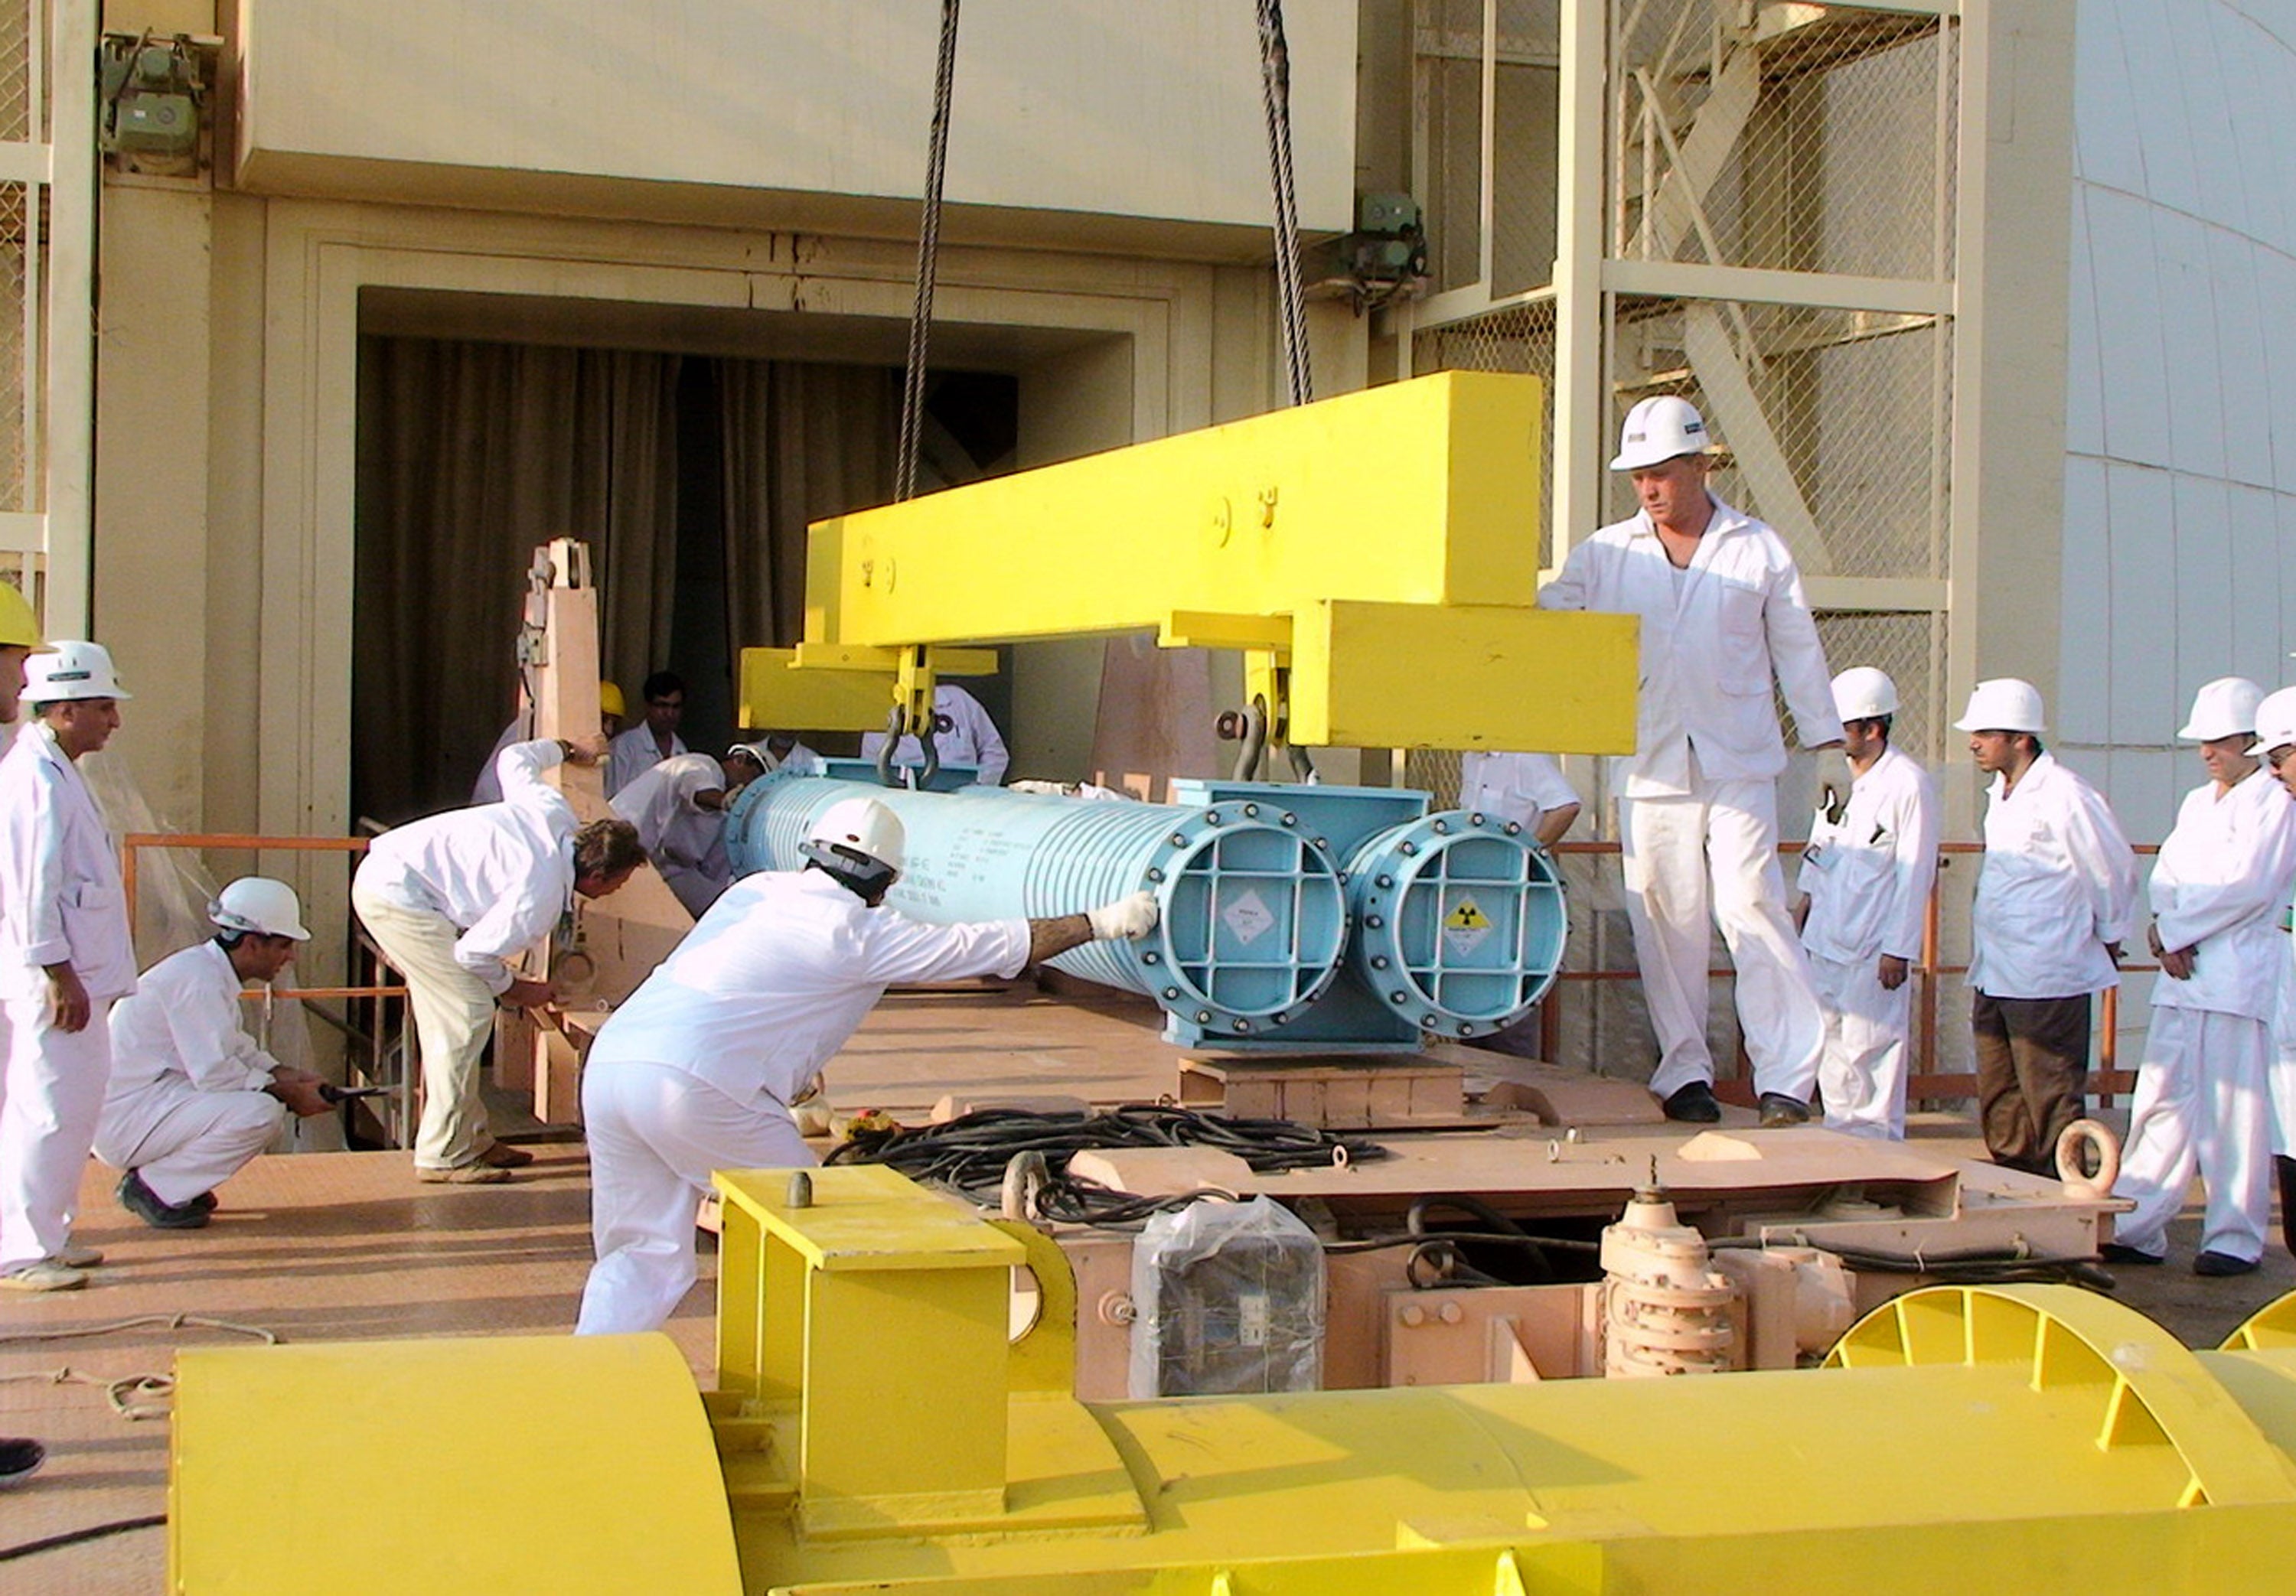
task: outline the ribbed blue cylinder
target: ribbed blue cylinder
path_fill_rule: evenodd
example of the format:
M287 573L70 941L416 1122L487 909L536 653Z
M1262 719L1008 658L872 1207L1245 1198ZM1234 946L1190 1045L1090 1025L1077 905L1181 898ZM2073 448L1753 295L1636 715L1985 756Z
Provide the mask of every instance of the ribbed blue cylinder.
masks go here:
M1162 915L1157 932L1139 942L1092 942L1053 961L1070 974L1154 997L1168 1014L1168 1036L1188 1044L1268 1037L1308 1006L1333 980L1346 940L1346 897L1329 849L1287 816L1250 817L1240 802L1198 806L1085 801L976 787L952 793L922 793L779 772L743 788L729 807L725 844L736 873L801 866L800 846L820 813L842 798L868 797L888 805L901 819L906 834L905 871L887 901L905 913L934 923L1074 913L1145 888L1156 893Z
M1514 825L1480 814L1447 810L1385 829L1357 845L1349 863L1348 891L1356 924L1347 970L1392 1013L1430 1033L1457 1035L1484 1035L1518 1020L1551 987L1562 961L1569 927L1563 883L1550 856Z

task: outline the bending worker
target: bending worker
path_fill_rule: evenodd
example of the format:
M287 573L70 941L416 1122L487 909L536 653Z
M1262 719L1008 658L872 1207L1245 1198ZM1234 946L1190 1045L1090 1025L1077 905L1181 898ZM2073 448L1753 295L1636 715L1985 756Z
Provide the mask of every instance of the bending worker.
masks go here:
M532 1155L493 1141L480 1092L479 1060L488 1038L496 1002L537 1009L552 999L547 981L513 977L511 963L556 928L576 894L596 898L619 889L645 858L633 827L618 818L579 824L565 798L541 776L563 760L594 765L605 756L603 738L575 743L539 740L512 745L496 761L505 800L434 815L392 829L374 840L353 878L352 904L390 962L406 976L419 1045L424 1101L413 1157L418 1180L431 1183L497 1183Z
M1996 1164L2054 1176L2055 1143L2063 1128L2082 1113L2090 1040L2092 994L2118 984L2118 962L2134 913L2137 881L2134 854L2108 804L2088 783L2046 752L2039 738L2046 724L2039 692L2025 681L2005 677L1978 683L1956 729L1968 733L1973 763L1991 778L1983 827L1985 848L1972 912L1972 953L1969 973L1981 1130Z
M291 1113L309 1117L329 1112L319 1076L280 1063L259 1046L243 1024L243 989L249 982L271 982L287 968L309 934L301 924L298 897L286 882L250 876L230 882L208 909L217 935L163 959L144 973L135 994L116 1005L111 1016L112 1071L94 1142L95 1155L124 1173L115 1191L121 1207L155 1229L205 1227L216 1205L213 1191L270 1146Z
M698 919L732 881L731 865L724 846L724 808L730 793L743 784L755 757L739 746L722 759L706 754L685 753L661 761L614 794L610 803L615 814L634 824L642 847L686 911Z
M1642 985L1661 1054L1649 1085L1671 1119L1706 1124L1720 1119L1706 1027L1710 1001L1710 901L1736 970L1736 1005L1766 1126L1806 1122L1824 1030L1809 962L1792 925L1778 859L1775 782L1787 760L1770 693L1774 675L1808 749L1838 749L1842 744L1823 652L1797 568L1783 537L1709 492L1709 439L1700 413L1685 399L1665 396L1641 400L1628 414L1611 471L1630 473L1642 507L1634 518L1603 528L1571 549L1561 574L1538 593L1541 608L1632 613L1640 618L1641 683L1636 753L1613 762L1627 900Z
M933 715L936 754L940 765L975 768L977 785L999 786L1011 763L1008 749L985 708L965 689L948 683L936 683ZM922 746L915 735L905 735L895 748L892 762L898 766L921 767L924 762ZM859 755L865 759L876 760L887 742L887 733L876 732L863 735Z
M2136 1211L2117 1220L2104 1257L2122 1264L2160 1264L2165 1253L2167 1227L2183 1207L2196 1167L2206 1188L2206 1210L2194 1273L2226 1277L2251 1272L2262 1257L2272 1198L2269 1076L2282 970L2292 955L2282 921L2296 872L2296 812L2276 778L2252 755L2263 691L2251 681L2228 676L2201 687L2180 737L2195 742L2210 780L2187 793L2150 875L2151 948L2161 966L2115 1196L2135 1200Z
M111 1064L108 1012L113 1002L135 990L136 971L116 847L78 765L82 757L104 747L121 722L118 703L130 696L119 685L109 651L93 642L67 641L29 660L21 697L34 710L0 764L0 989L8 1030L4 1104L0 1104L0 1288L39 1291L78 1288L102 1254L72 1248L69 1231L102 1105Z
M1156 899L1145 891L1082 914L949 925L924 924L882 904L903 866L905 831L892 810L871 798L833 803L809 831L802 871L758 872L737 882L597 1035L586 1064L582 1101L591 1160L595 1257L583 1297L578 1334L654 1330L668 1319L695 1279L693 1221L713 1170L815 1165L786 1107L858 1027L889 985L1005 975L1095 938L1143 937L1157 924Z
M1922 952L1927 903L1938 864L1939 818L1935 786L1921 765L1889 742L1898 699L1892 678L1875 667L1844 670L1832 683L1854 782L1838 819L1821 811L1803 855L1797 912L1824 1013L1825 1042L1818 1080L1828 1129L1879 1138L1903 1140L1911 1013L1910 974Z

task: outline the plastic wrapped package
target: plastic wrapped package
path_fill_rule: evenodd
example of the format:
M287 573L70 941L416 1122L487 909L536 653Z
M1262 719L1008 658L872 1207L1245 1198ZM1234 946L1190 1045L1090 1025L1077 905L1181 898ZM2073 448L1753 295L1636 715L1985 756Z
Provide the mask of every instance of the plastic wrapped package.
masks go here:
M1134 1397L1309 1391L1320 1388L1326 1284L1321 1244L1310 1230L1287 1209L1263 1196L1242 1202L1207 1199L1151 1218L1133 1248L1132 1295L1136 1315L1131 1332L1129 1393Z

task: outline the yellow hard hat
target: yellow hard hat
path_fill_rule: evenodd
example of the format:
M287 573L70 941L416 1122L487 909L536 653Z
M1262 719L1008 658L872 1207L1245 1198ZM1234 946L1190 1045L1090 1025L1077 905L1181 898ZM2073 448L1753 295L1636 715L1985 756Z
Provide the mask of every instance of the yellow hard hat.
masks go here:
M29 603L16 586L5 582L0 582L0 646L25 647L36 652L53 651L41 635L39 624Z
M625 700L619 688L613 682L602 680L600 683L600 714L619 717L626 715Z

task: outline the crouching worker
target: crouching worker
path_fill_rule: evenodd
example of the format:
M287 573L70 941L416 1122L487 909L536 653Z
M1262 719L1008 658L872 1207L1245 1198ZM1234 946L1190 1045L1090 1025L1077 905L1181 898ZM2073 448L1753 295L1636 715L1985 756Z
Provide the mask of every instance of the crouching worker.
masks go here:
M208 912L218 932L212 939L173 954L144 973L135 994L116 1004L110 1016L113 1068L94 1146L99 1158L125 1171L116 1191L120 1206L155 1229L205 1227L216 1203L212 1191L270 1146L291 1113L308 1117L329 1111L318 1076L279 1063L259 1047L242 1022L246 983L275 979L309 936L300 921L299 899L285 882L248 876L226 887Z
M1146 891L1080 914L947 925L924 924L882 904L902 868L906 834L898 815L874 798L851 798L831 805L808 832L802 871L757 872L736 882L599 1033L586 1060L582 1092L592 1174L594 1265L583 1296L578 1334L655 1330L668 1319L695 1280L694 1214L714 1170L815 1165L786 1106L856 1031L890 985L1004 975L1096 938L1141 938L1157 925L1156 899Z

